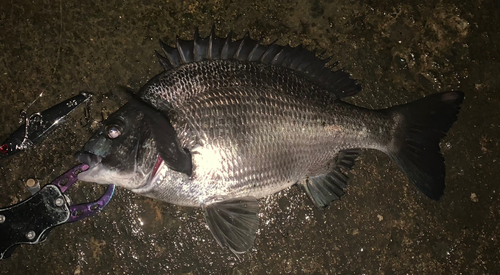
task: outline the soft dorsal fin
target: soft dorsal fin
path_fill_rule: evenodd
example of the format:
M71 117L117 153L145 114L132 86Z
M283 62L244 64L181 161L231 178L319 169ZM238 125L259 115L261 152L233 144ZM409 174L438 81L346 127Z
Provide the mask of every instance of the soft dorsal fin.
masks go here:
M339 99L357 94L361 88L359 84L351 78L349 74L341 70L333 71L325 66L332 58L328 58L322 59L317 57L315 52L310 51L301 46L293 47L288 45L282 46L272 43L268 45L261 44L257 41L250 38L247 32L242 39L233 41L231 31L226 38L217 37L215 33L215 28L213 27L209 36L201 39L197 28L193 40L184 40L177 38L176 43L176 47L171 47L167 45L160 40L160 45L165 55L163 56L157 52L157 56L162 67L167 71L185 64L207 60L235 60L245 62L255 62L283 67L290 69L314 83L333 93Z

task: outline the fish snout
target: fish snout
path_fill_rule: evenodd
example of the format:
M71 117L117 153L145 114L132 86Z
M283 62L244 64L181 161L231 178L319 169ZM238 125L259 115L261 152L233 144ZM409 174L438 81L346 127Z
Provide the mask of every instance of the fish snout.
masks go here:
M103 158L92 153L84 151L82 151L75 154L75 158L82 163L86 164L90 166L94 166L96 164L101 162L102 159Z

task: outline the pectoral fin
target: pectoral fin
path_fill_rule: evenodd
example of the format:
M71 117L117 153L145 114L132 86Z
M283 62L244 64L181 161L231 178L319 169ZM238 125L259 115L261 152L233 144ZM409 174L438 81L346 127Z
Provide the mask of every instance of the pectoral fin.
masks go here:
M164 114L148 104L132 93L129 103L135 108L144 114L146 120L150 128L159 154L168 167L176 171L182 172L190 176L192 173L192 161L190 153L185 149L180 146L175 130L171 124L169 118Z
M258 203L256 199L251 196L246 198L240 198L216 203L203 207L206 221L213 235L221 247L227 247L236 255L244 253L252 247L259 224L259 219L258 215L259 209Z

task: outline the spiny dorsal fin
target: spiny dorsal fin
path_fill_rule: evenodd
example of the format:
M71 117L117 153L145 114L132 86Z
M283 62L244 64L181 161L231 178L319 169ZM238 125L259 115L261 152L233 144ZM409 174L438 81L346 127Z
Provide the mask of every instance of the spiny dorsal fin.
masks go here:
M337 98L341 98L354 95L360 91L360 87L355 80L351 79L349 74L340 70L334 71L324 66L331 60L331 57L325 58L321 58L317 57L315 52L311 52L302 46L292 47L288 45L282 46L272 43L268 45L263 45L259 41L251 39L248 32L240 40L232 41L232 30L225 39L216 36L214 27L213 26L210 35L202 39L197 28L193 40L184 40L177 38L175 48L169 46L160 41L165 57L157 53L160 63L165 70L170 70L185 64L207 60L233 60L255 62L288 68L296 72L329 91L333 92Z
M209 49L210 37L202 38L199 36L199 32L198 28L196 28L194 38L194 60L197 61L207 60L208 59Z
M183 40L178 37L176 39L176 44L177 50L181 59L181 63L185 64L194 62L194 51L193 53L194 46L194 42L189 40Z
M209 37L209 43L210 43L209 47L209 51L210 55L208 55L208 59L211 60L215 60L220 59L221 49L224 43L224 39L216 36L215 31L215 26L213 26Z

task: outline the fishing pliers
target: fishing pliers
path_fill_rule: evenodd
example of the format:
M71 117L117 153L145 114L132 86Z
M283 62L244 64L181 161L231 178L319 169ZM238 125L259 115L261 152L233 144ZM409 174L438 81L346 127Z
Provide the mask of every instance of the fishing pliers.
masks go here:
M70 205L69 200L64 194L77 180L78 173L88 169L88 165L84 164L80 164L60 176L49 184L46 185L33 195L26 200L14 205L0 209L0 260L8 258L16 247L21 244L36 244L42 242L46 239L49 232L55 227L67 223L72 223L93 215L105 207L110 200L114 192L115 186L110 184L102 197L94 202L86 203L75 205Z

